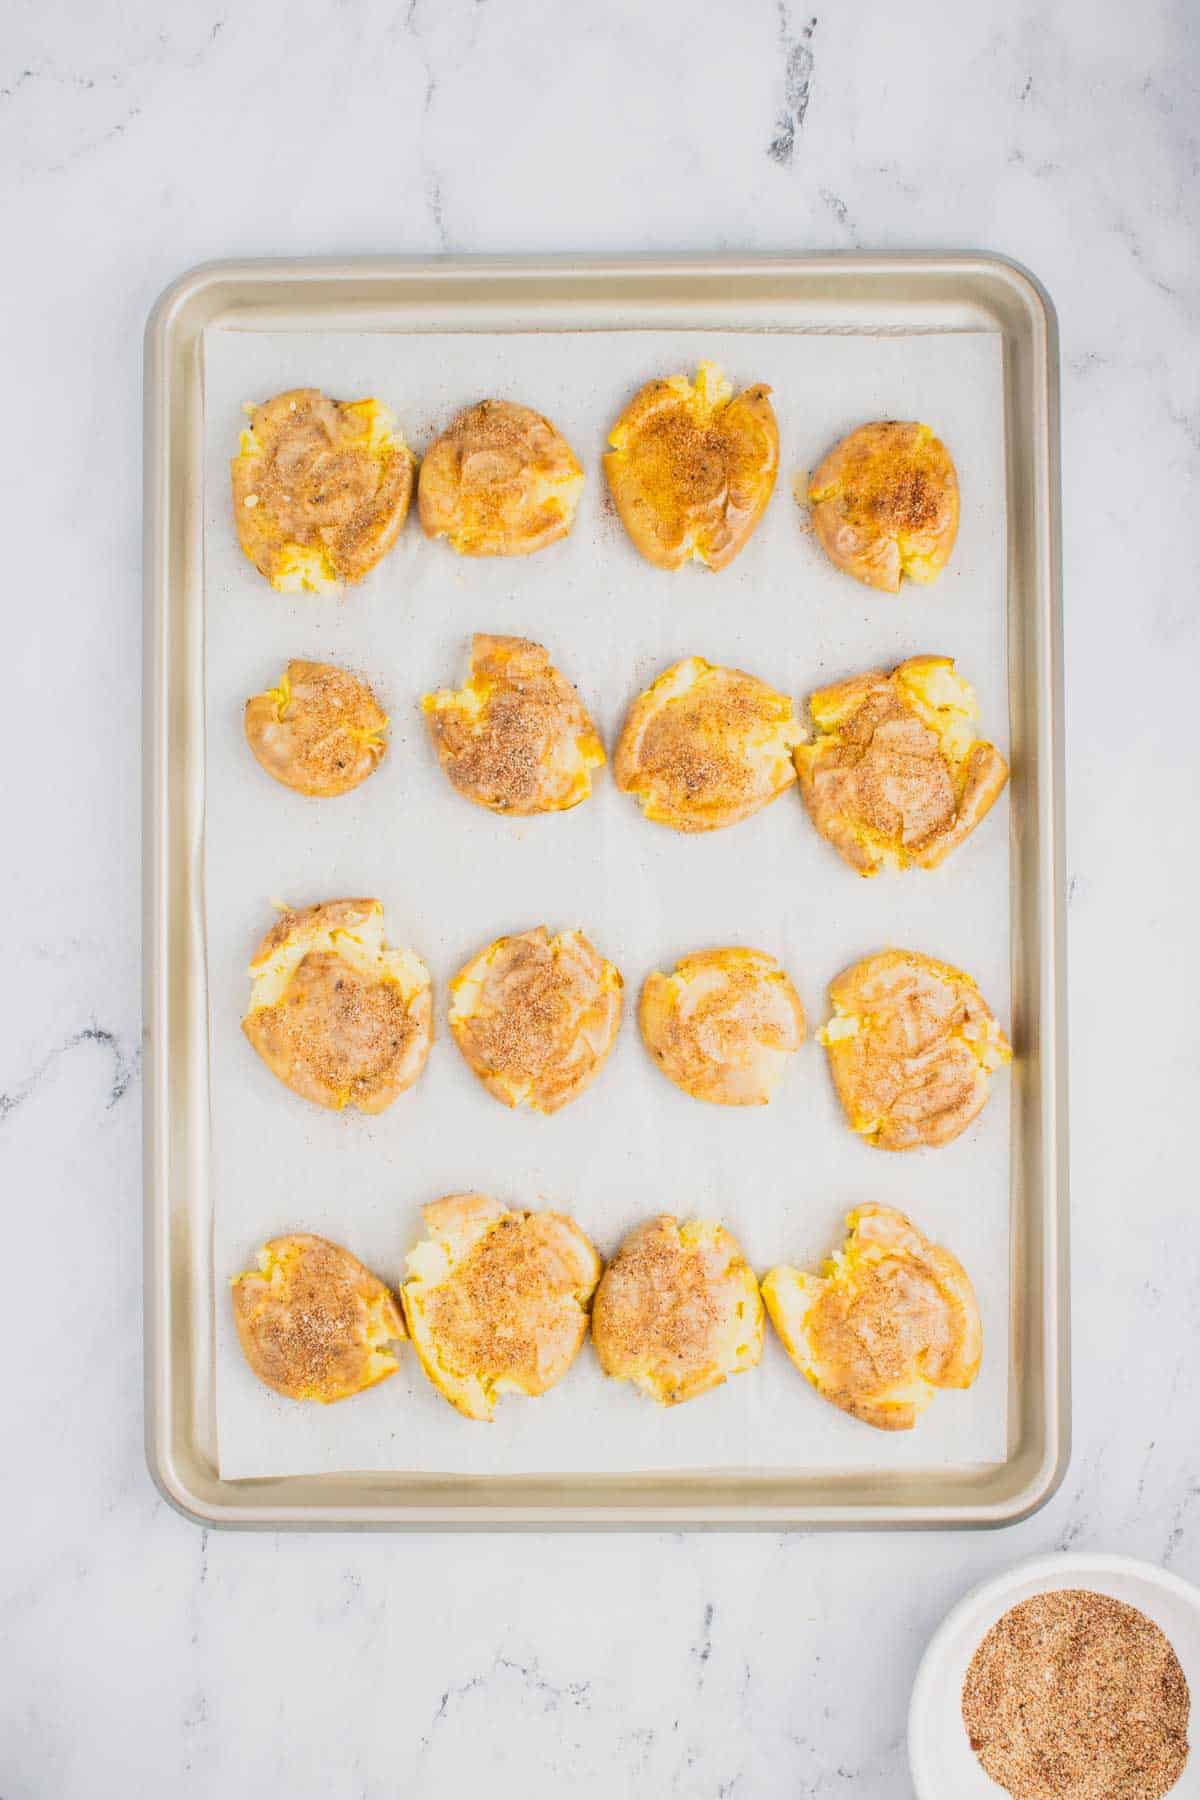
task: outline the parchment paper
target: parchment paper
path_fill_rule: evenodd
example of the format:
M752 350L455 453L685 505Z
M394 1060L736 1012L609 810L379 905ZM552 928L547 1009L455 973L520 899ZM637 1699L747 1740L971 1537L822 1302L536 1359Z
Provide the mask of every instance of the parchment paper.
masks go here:
M814 832L795 789L747 823L695 838L648 823L605 773L592 799L572 812L520 822L497 818L459 798L438 770L418 705L425 690L462 681L473 630L530 635L575 682L611 750L628 702L666 665L690 653L748 669L798 697L833 679L921 652L952 654L980 694L983 731L1007 748L1001 340L987 333L886 336L663 332L431 335L212 331L205 336L207 761L206 858L220 1466L223 1478L350 1470L545 1472L755 1468L840 1469L966 1467L1005 1458L1008 1347L1009 1077L999 1076L984 1116L951 1147L899 1157L870 1150L844 1124L815 1032L828 1015L826 983L849 962L889 944L934 953L972 972L1003 1023L1009 1025L1008 797L941 870L861 881ZM822 1402L789 1363L769 1325L763 1364L701 1399L667 1411L601 1376L589 1343L562 1384L540 1400L505 1399L492 1426L464 1421L431 1387L406 1349L400 1375L333 1408L288 1403L259 1384L240 1358L225 1284L272 1234L305 1229L335 1238L396 1285L426 1201L467 1188L571 1212L607 1256L634 1222L660 1210L724 1220L760 1274L779 1260L814 1266L841 1240L844 1212L869 1199L895 1205L963 1258L978 1291L987 1339L982 1373L971 1392L939 1395L914 1432L884 1436ZM228 469L247 401L311 383L342 399L374 394L391 404L418 453L459 407L487 394L526 401L556 421L584 463L588 483L572 536L531 558L461 560L409 522L398 547L360 588L338 598L275 595L240 553L231 520ZM319 1112L279 1084L240 1035L249 959L279 900L297 904L346 895L380 896L389 939L415 947L434 974L436 1039L424 1077L378 1119ZM600 457L611 420L646 378L693 368L703 355L719 361L737 385L770 382L781 429L781 480L758 534L728 571L657 572L636 554L606 501ZM505 1110L462 1063L445 1023L447 983L468 956L496 936L539 925L583 928L626 976L625 1023L605 1070L582 1098L551 1119ZM804 530L791 479L857 423L889 416L930 420L949 444L961 475L962 522L950 568L934 588L877 595L835 571ZM635 1021L642 979L694 948L749 943L778 955L802 993L811 1033L769 1108L722 1109L684 1097L648 1060ZM334 661L366 672L392 717L391 749L379 771L351 796L311 801L277 786L254 763L241 733L245 697L275 683L290 656Z

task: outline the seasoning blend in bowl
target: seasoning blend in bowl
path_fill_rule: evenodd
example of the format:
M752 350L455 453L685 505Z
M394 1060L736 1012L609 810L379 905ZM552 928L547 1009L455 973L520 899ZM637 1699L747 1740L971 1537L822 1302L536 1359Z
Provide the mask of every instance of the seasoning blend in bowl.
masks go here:
M1140 1611L1108 1595L1084 1589L1063 1589L1038 1594L1011 1608L987 1631L970 1661L962 1690L962 1718L972 1750L988 1775L1016 1800L1156 1800L1176 1786L1188 1759L1189 1687L1176 1653L1164 1633Z
M1189 1691L1200 1692L1200 1590L1173 1572L1135 1559L1098 1552L1059 1552L1017 1563L965 1594L943 1619L926 1647L914 1680L908 1725L908 1754L915 1800L1099 1800L1200 1800L1200 1755L1188 1756Z

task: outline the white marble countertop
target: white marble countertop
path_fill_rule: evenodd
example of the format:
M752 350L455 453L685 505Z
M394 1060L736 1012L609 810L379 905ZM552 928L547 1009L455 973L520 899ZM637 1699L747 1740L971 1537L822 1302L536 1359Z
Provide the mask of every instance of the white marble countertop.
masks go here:
M533 0L264 0L254 7L51 1L9 9L0 32L0 151L7 426L6 549L5 820L0 1132L10 1378L1 1549L6 1674L0 1692L0 1792L6 1800L100 1800L156 1788L172 1796L462 1796L793 1796L898 1800L908 1793L903 1737L909 1685L925 1637L961 1589L1021 1556L1058 1545L1126 1550L1200 1577L1200 1236L1188 1121L1197 1104L1195 711L1200 447L1197 18L1182 0L1012 5L846 0L815 17L787 1L601 0L576 9ZM141 1443L139 1076L140 337L145 314L166 281L196 261L230 254L839 247L981 246L1011 253L1040 274L1058 305L1063 335L1074 1203L1075 1455L1065 1486L1034 1520L996 1535L261 1536L202 1533L163 1504L146 1476Z

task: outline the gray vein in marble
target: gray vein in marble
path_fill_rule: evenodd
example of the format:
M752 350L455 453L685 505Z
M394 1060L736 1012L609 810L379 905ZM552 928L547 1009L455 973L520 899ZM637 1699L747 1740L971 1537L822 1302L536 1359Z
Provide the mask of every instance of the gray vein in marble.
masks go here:
M430 160L428 152L429 123L438 89L438 76L434 66L432 50L420 20L422 0L409 0L403 23L405 33L412 41L424 72L425 84L421 113L420 133L422 184L425 206L443 252L449 248L449 239L445 222L440 173Z
M95 151L123 136L132 124L142 115L143 109L140 104L135 104L127 112L124 117L99 136L89 140L61 161L48 165L46 173L55 174L61 173L82 157Z
M70 1052L83 1046L97 1045L105 1049L112 1057L112 1079L106 1107L110 1110L123 1098L136 1077L140 1064L140 1051L128 1053L116 1034L93 1023L75 1033L53 1049L26 1078L7 1092L0 1092L0 1125L34 1093L47 1074Z
M1072 1549L1088 1530L1087 1501L1097 1489L1099 1473L1105 1457L1105 1446L1101 1443L1087 1455L1079 1466L1064 1526L1055 1545L1056 1551L1063 1552Z
M449 1686L442 1693L430 1725L420 1741L421 1751L428 1751L439 1726L457 1704L471 1694L485 1692L497 1674L509 1673L517 1676L527 1691L542 1697L546 1713L557 1711L565 1701L577 1708L585 1708L589 1704L592 1688L591 1680L556 1684L543 1675L536 1659L523 1663L513 1658L497 1654L486 1671Z
M1194 1479L1187 1487L1174 1512L1162 1557L1163 1565L1169 1567L1177 1553L1185 1535L1187 1518L1193 1506L1200 1497L1200 1481Z
M1150 1463L1156 1446L1156 1439L1151 1439L1147 1447L1136 1487L1135 1500L1141 1503L1148 1475Z
M11 82L0 88L0 102L14 100L28 84L42 82L77 92L93 92L102 86L120 94L140 77L144 83L157 76L170 69L189 71L199 68L227 22L223 15L208 27L198 47L186 49L160 31L156 38L156 48L147 56L122 67L95 72L61 70L48 66L22 68ZM67 154L46 163L30 162L23 165L19 173L58 175L70 170L81 159L124 136L132 124L147 110L144 95L127 104L121 116L93 134L87 135Z
M15 1631L23 1615L36 1612L46 1604L46 1595L67 1589L77 1590L87 1577L90 1566L87 1554L75 1548L58 1548L51 1556L41 1559L35 1568L30 1568L19 1585L9 1587L4 1594L4 1613L8 1633Z
M185 1715L183 1722L185 1731L191 1731L199 1728L207 1722L208 1714L208 1706L207 1697L203 1690L199 1690L194 1697L188 1711Z
M1182 431L1193 450L1200 451L1200 407L1185 411L1175 404L1168 389L1163 385L1163 401L1169 420Z
M1148 391L1159 400L1169 422L1182 433L1191 452L1200 452L1200 406L1186 407L1179 404L1170 377L1161 356L1126 357L1121 359L1124 368L1143 377ZM1093 350L1072 352L1064 358L1065 368L1075 376L1086 377L1115 368L1118 360L1112 353Z
M867 1785L868 1779L886 1770L903 1745L905 1733L896 1733L869 1758L858 1764L849 1764L841 1760L834 1765L823 1764L819 1745L806 1736L789 1731L786 1736L797 1748L807 1752L810 1759L817 1767L817 1774L796 1791L797 1800L815 1800L828 1793L831 1780L865 1797L875 1791Z
M39 961L58 966L63 965L69 957L92 951L99 941L95 936L74 934L44 942L31 942L28 946L28 954Z
M445 222L441 187L441 183L436 174L427 174L425 182L425 195L427 208L438 237L439 243L443 251L448 250L450 241Z
M715 1610L714 1605L710 1602L705 1604L700 1634L690 1650L690 1655L702 1671L711 1657L713 1646L712 1628Z
M648 1766L656 1740L656 1732L652 1726L634 1727L621 1735L621 1742L638 1752L638 1759L636 1773L644 1773Z
M11 98L30 81L46 81L86 91L92 89L97 85L94 77L67 74L61 75L51 70L24 68L10 84L0 88L0 100ZM119 77L114 74L108 78L114 84L119 83Z
M1086 1530L1086 1520L1081 1517L1071 1520L1061 1534L1055 1546L1056 1551L1062 1553L1070 1551L1081 1538Z
M857 247L860 241L856 225L844 200L830 189L824 187L819 190L820 198L846 236L850 244Z
M908 199L919 199L922 191L918 183L904 177L896 163L890 160L884 160L866 165L870 173L882 176L893 190Z
M1062 166L1058 161L1050 159L1040 159L1031 162L1025 152L1017 146L1008 151L1007 160L1009 164L1023 167L1034 179L1044 180L1060 172Z
M1154 268L1139 232L1126 218L1118 216L1112 220L1112 229L1125 245L1131 260L1147 282L1165 297L1174 301L1182 299L1177 289Z
M776 135L768 145L767 154L778 166L787 167L793 159L797 134L802 129L811 98L814 64L812 41L818 18L812 15L796 37L791 31L786 0L777 0L778 38L784 57L784 106L775 121Z
M1141 96L1150 101L1164 124L1187 178L1200 174L1200 137L1190 123L1196 118L1196 100L1200 92L1200 81L1193 76L1192 81L1179 80L1178 84L1183 90L1178 97L1149 73L1143 80L1139 92ZM1180 189L1180 201L1194 201L1194 193L1188 192L1186 179ZM1195 67L1194 59L1190 66L1186 61L1182 66L1184 70Z
M1067 368L1072 374L1086 376L1098 371L1111 368L1115 360L1112 354L1091 350L1068 354L1064 359Z

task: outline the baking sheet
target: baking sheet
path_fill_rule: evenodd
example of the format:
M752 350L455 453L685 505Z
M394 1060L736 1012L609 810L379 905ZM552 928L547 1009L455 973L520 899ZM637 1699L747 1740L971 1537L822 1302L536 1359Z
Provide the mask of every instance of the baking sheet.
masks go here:
M1004 1460L1008 1374L1009 1081L1001 1076L983 1117L951 1147L901 1158L874 1153L845 1130L820 1049L810 1038L769 1109L709 1108L677 1092L648 1061L635 1026L636 993L646 972L702 945L746 941L778 954L799 988L815 1033L830 977L859 956L890 943L925 950L966 966L1007 1025L1009 962L1007 795L969 845L937 873L861 883L814 833L794 792L734 829L692 840L649 824L607 778L574 813L525 821L499 820L458 798L437 769L417 703L427 689L461 681L474 629L537 637L577 685L610 747L629 701L665 665L691 652L745 667L801 698L812 686L923 650L951 654L979 690L983 729L1006 749L1003 407L999 334L962 332L879 337L780 333L396 334L209 331L205 333L206 899L210 1009L214 1262L220 1287L268 1235L308 1228L340 1240L393 1283L419 1230L419 1206L443 1193L480 1186L510 1203L569 1209L607 1255L632 1223L658 1209L723 1218L760 1272L779 1260L815 1264L840 1238L844 1211L870 1198L899 1206L962 1256L977 1286L987 1339L982 1373L971 1393L939 1396L915 1433L883 1438L818 1401L768 1332L763 1365L694 1403L665 1412L600 1375L588 1346L562 1385L537 1402L505 1401L490 1428L460 1419L405 1356L402 1372L378 1390L331 1409L295 1406L264 1390L244 1368L224 1293L216 1294L217 1428L223 1478L357 1470L518 1473L775 1468L804 1470L961 1469ZM572 537L532 559L461 561L411 526L368 583L339 600L273 594L240 554L229 519L227 466L247 400L303 384L387 399L418 452L455 409L484 393L523 399L553 417L579 453L590 478ZM413 946L434 973L438 1038L421 1082L377 1120L317 1113L277 1083L240 1036L248 960L279 898L297 904L353 892L380 896L390 938ZM768 380L781 424L781 484L756 537L728 571L656 572L637 556L605 502L599 458L606 430L628 395L649 376L693 366L702 355L721 362L738 386ZM584 1097L551 1119L506 1111L463 1066L444 1023L445 984L470 953L495 936L544 922L553 930L580 924L627 978L626 1022L605 1071ZM922 416L937 424L959 463L964 513L952 566L933 589L878 596L838 575L804 533L789 481L852 425L875 416ZM299 655L363 669L392 714L392 750L378 774L350 797L312 802L270 783L243 745L241 705Z

